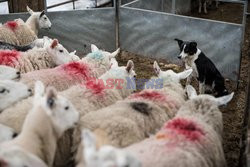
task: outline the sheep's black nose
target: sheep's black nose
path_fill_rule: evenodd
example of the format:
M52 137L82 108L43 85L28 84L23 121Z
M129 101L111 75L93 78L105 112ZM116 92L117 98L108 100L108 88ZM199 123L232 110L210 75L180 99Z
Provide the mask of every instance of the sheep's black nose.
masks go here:
M14 138L18 136L18 133L14 132L16 133L13 133L12 138Z

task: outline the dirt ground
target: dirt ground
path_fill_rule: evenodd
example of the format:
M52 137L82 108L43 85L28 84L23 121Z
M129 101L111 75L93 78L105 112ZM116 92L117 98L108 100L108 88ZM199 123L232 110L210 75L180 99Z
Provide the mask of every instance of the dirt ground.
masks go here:
M244 126L243 124L244 120L245 102L246 98L248 74L250 49L250 18L248 18L247 23L244 47L243 46L242 56L240 76L240 80L238 89L235 93L234 99L232 101L228 106L222 108L224 125L223 144L227 162L229 167L235 167L239 166L240 152L241 144L241 140L243 133ZM191 16L205 18L222 21L237 23L241 23L242 19L242 13L243 7L238 4L225 3L221 3L218 10L212 7L207 15L203 14L199 14L196 10L187 15ZM119 65L126 65L127 61L131 59L135 64L135 69L138 78L149 78L154 75L153 68L153 63L155 59L147 58L124 51L118 56ZM157 60L163 70L168 69L168 62L165 60ZM234 83L228 80L226 84L229 91L234 91L232 87ZM175 67L174 70L179 72L182 68Z

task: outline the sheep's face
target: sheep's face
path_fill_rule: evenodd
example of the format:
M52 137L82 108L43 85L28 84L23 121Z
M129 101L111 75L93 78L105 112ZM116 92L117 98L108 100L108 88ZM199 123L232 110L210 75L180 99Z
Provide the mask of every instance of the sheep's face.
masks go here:
M0 166L3 167L47 167L47 165L41 160L35 156L25 151L18 147L14 146L13 147L3 148L1 148L0 153Z
M41 11L43 12L39 13L39 28L44 29L50 29L52 25L49 19L45 14L45 11Z
M157 62L155 60L153 67L155 72L158 77L158 78L163 79L164 83L164 85L170 84L171 83L175 84L176 82L176 84L180 83L180 80L185 79L190 75L191 75L192 71L193 71L192 69L186 70L182 72L178 73L176 73L172 70L162 71L159 66Z
M58 43L58 40L54 39L56 40L53 40L49 47L47 45L47 50L50 55L51 55L53 60L56 65L59 65L67 63L72 61L72 59L69 53L62 45Z
M84 147L83 153L86 164L84 165L87 167L100 167L98 166L107 167L114 167L112 166L121 167L128 167L126 166L133 167L140 167L141 163L135 158L131 155L124 151L111 146L103 146L98 150L97 151L96 144L96 139L94 135L90 130L84 129L82 133L82 144Z
M20 82L17 82L9 80L1 80L0 83L0 111L8 107L14 103L31 95L31 89L30 89L24 84Z
M111 53L109 52L98 49L94 44L91 44L91 52L93 52L89 54L88 53L87 58L90 58L96 61L101 63L102 64L106 67L110 67L112 65L111 60L114 64L115 61L115 58L118 54L120 51L119 47L116 51L115 51Z
M60 132L62 133L66 130L75 126L79 119L79 114L76 110L71 102L65 98L57 94L56 90L52 88L48 88L47 92L45 94L43 102L44 102L45 110L49 117L51 118L52 122L55 126L59 133Z
M16 69L8 66L0 65L0 80L8 79L9 80L20 79L21 73Z
M1 131L0 136L0 143L6 141L8 141L12 139L17 136L17 132L16 134L13 129L4 125L0 124L0 133Z

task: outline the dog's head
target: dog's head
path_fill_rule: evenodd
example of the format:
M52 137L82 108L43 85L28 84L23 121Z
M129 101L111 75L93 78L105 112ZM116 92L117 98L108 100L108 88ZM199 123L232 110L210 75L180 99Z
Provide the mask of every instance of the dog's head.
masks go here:
M179 39L175 39L178 43L180 50L180 54L178 56L179 59L183 59L189 56L194 56L197 52L198 51L197 44L196 42L183 41Z

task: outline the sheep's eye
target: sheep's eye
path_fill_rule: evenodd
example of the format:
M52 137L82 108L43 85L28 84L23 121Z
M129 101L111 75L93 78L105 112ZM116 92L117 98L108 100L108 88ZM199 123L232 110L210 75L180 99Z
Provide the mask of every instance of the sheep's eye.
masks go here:
M59 50L59 52L63 53L63 50Z
M67 106L66 105L65 110L68 110L69 108L69 106Z
M44 16L44 20L47 20L46 16L45 18Z
M7 91L8 90L4 88L4 89L1 90L0 93L3 93Z

